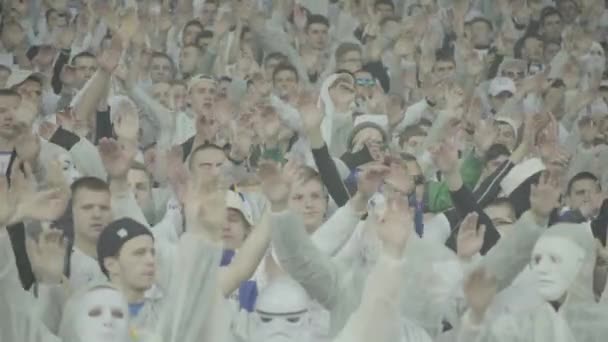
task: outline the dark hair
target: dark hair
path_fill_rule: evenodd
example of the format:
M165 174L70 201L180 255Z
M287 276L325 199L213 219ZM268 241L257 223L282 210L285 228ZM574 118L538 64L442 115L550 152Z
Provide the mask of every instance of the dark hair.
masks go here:
M104 192L109 192L110 190L108 183L96 177L85 176L87 177L82 177L76 180L72 183L70 187L72 194L72 198L74 199L77 192L81 189L86 189L91 191Z
M374 9L375 9L380 5L387 5L391 6L392 10L396 9L395 8L394 3L390 0L376 0L374 3Z
M189 168L192 168L192 162L194 158L195 154L199 152L212 149L212 150L216 150L220 151L225 154L226 150L222 147L218 145L211 143L207 142L201 145L200 145L191 151L190 155L189 164Z
M454 57L453 52L448 49L440 49L435 52L435 65L439 62L450 62L455 64L455 60Z
M544 46L545 41L541 36L536 33L528 33L518 40L514 46L514 57L518 59L522 59L522 54L525 43L528 39L535 39L541 41Z
M0 89L0 97L8 97L12 96L21 98L21 95L13 89L3 88L4 89Z
M311 14L313 15L309 15L307 20L306 27L306 31L308 31L311 25L316 24L321 24L327 26L329 29L330 25L329 20L325 16L318 14Z
M572 177L568 183L567 187L567 191L566 194L569 195L571 194L572 188L574 184L575 183L582 180L590 180L596 182L600 181L599 180L593 173L584 171L577 174ZM597 186L600 187L600 185Z
M347 42L342 42L337 48L335 52L336 61L337 60L341 58L346 54L352 51L356 51L357 52L362 53L362 49L361 46L355 43Z
M541 10L539 22L540 22L541 26L543 26L546 18L552 16L557 15L561 19L563 18L561 13L554 7L550 6L547 6Z
M287 62L288 61L288 57L282 53L278 52L274 52L267 54L264 58L264 62L262 63L267 64L271 59L275 59L280 60L283 62Z
M515 210L511 202L508 198L504 197L499 197L488 203L484 208L484 209L492 206L508 206L515 214Z
M196 19L195 19L188 21L184 26L183 32L184 31L189 27L192 26L197 26L202 31L206 30L205 29L204 24L203 26L201 22Z
M282 64L277 65L272 74L272 79L273 83L275 79L277 75L277 74L283 71L289 71L291 72L295 75L297 83L299 80L299 76L297 70L293 65L285 63L280 63Z
M511 155L511 153L507 147L502 144L494 144L485 152L484 157L484 163L487 163L496 159L501 156L507 156L507 157Z
M380 25L381 27L385 25L385 24L389 22L393 22L400 23L401 19L400 17L396 16L387 16L389 17L382 18L380 21Z
M434 124L429 119L425 118L421 118L418 123L419 126L426 126L430 127Z
M420 126L419 124L415 125L414 125L406 127L399 135L399 146L402 146L404 142L405 142L414 136L426 136L427 134Z
M82 58L89 58L96 59L95 55L87 51L85 51L80 53L79 53L73 57L72 56L71 64L73 65L75 64L77 59Z
M162 58L168 60L171 67L172 74L173 73L174 73L176 69L173 61L171 57L167 54L163 52L157 51L153 53L150 60L152 60L158 58Z
M209 38L213 38L214 34L213 31L207 30L203 30L198 34L196 38L196 42L198 42L198 40L203 39Z

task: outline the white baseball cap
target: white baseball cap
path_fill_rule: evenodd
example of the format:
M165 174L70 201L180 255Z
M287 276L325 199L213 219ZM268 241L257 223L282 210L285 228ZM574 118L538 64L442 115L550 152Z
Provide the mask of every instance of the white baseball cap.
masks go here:
M495 77L491 82L489 88L489 94L492 96L496 96L503 92L508 92L515 95L516 87L514 81L509 78L505 77Z
M12 88L19 85L24 82L29 78L33 78L37 80L43 84L45 78L43 74L38 72L30 71L32 70L13 69L6 83L6 88Z
M243 195L234 191L228 191L226 195L226 204L227 208L234 209L240 212L250 227L254 225L253 218L253 212L249 202L245 199Z

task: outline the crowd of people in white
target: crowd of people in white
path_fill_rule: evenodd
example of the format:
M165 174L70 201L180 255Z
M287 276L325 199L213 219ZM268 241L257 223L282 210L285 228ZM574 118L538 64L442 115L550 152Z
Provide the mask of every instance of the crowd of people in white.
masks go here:
M608 247L608 59L608 0L2 0L0 12L0 342L370 342L604 342L608 335Z

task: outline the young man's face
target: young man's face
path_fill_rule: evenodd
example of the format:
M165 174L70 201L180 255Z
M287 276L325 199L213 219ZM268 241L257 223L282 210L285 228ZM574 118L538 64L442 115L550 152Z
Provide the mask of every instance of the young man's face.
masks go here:
M119 274L121 285L129 289L143 292L151 288L155 282L156 266L154 240L148 235L141 235L124 243L119 252L117 263L112 265L108 269L111 275L117 273Z
M544 49L542 41L535 38L528 38L524 43L522 54L522 58L527 61L537 63L543 63L543 55Z
M315 23L310 25L307 31L308 42L313 49L321 50L326 48L328 44L328 32L329 28L325 25L320 23Z
M378 15L380 16L380 20L391 16L394 15L394 7L388 4L379 4L375 6L375 10Z
M563 17L565 22L568 24L572 24L575 20L579 14L578 6L577 5L574 1L569 0L565 0L560 2L559 1L558 8L559 12L561 13Z
M286 59L280 58L269 58L266 62L264 66L264 72L267 80L268 79L272 79L272 76L274 71L277 66L283 62L286 62Z
M226 249L233 250L239 249L242 245L246 237L248 229L248 225L241 212L237 210L232 208L228 208L227 213L227 219L224 226L222 230L222 240Z
M172 66L170 62L166 57L162 57L158 56L151 60L150 71L150 78L154 83L159 82L171 82L173 75Z
M192 86L189 93L189 98L192 108L196 113L200 113L211 112L216 99L217 93L217 83L212 80L204 80L199 82Z
M96 243L99 236L103 230L112 220L112 215L110 203L111 199L109 191L98 191L82 188L77 190L73 197L73 207L72 205L75 235L77 239L84 239L91 243Z
M495 128L497 132L495 143L504 145L506 147L511 151L513 151L517 143L516 138L516 134L514 131L512 126L506 123L497 122L495 125Z
M452 79L455 74L455 66L454 62L450 61L437 61L433 67L433 74L435 82Z
M205 27L205 25L209 25L213 23L217 14L218 8L216 3L211 2L207 2L202 6L201 11L199 16L199 20Z
M4 48L9 49L13 49L19 46L24 42L26 37L25 32L18 24L14 23L5 23L1 35Z
M327 199L324 193L322 184L317 180L310 180L306 182L296 182L292 190L289 200L289 207L303 217L308 234L310 234L317 230L323 221L327 208Z
M184 29L182 39L184 46L187 45L194 44L197 37L202 31L202 29L197 25L190 25Z
M37 81L28 79L16 87L16 91L20 94L22 99L27 101L37 106L38 113L42 105L42 88L41 84Z
M180 53L180 61L179 59L180 69L181 73L185 75L191 75L195 72L197 68L197 64L199 57L199 51L197 47L189 46L182 49Z
M356 72L362 68L362 57L360 51L353 50L348 52L341 56L337 62L336 70L346 70L352 73Z
M68 24L68 17L67 13L63 12L53 11L49 13L47 25L48 25L50 31L52 31L58 28L63 28L67 26Z
M355 83L356 97L360 100L367 101L372 97L376 83L376 82L372 75L368 72L364 71L360 71L355 74Z
M16 118L15 116L21 102L20 96L0 96L0 137L7 139L11 139L15 134L15 123Z
M171 109L171 86L167 83L164 82L154 83L151 89L153 97L159 101L166 108Z
M571 210L579 210L582 206L591 202L594 195L600 191L598 184L595 180L591 179L581 179L573 183L569 193L566 199L567 204Z
M487 47L491 44L492 40L492 30L489 24L484 21L478 20L471 24L470 30L471 34L471 40L474 46L479 47Z
M176 84L172 86L171 87L171 91L170 89L172 99L173 99L174 110L183 111L187 110L186 109L186 100L187 90L185 86L180 84Z
M137 202L142 209L149 204L152 200L151 185L151 180L147 173L142 170L136 169L132 169L128 171L127 178L128 184L135 197Z
M563 25L562 20L559 15L555 14L556 15L551 15L544 18L544 22L542 24L541 31L544 36L549 39L553 39L557 40L561 38L562 31L563 29Z
M509 155L501 155L499 156L486 162L482 171L482 175L481 179L482 179L494 173L503 163L509 159Z
M514 211L512 207L506 204L493 204L495 205L490 205L483 209L488 216L493 224L496 228L502 237L509 233L513 229L513 225L516 220L516 216Z
M74 61L76 84L82 87L94 74L97 70L97 62L93 57L83 56L78 58Z
M224 152L213 148L208 148L196 152L191 158L191 172L197 174L197 177L204 177L200 179L210 178L214 178L220 175L223 169L223 167L227 159Z
M275 91L282 99L287 100L295 95L297 91L298 86L297 79L296 75L290 70L283 70L274 75L274 85Z
M506 77L509 78L515 82L517 87L519 82L525 78L526 76L526 72L523 68L523 66L521 67L517 65L510 65L502 68L501 75L502 77Z

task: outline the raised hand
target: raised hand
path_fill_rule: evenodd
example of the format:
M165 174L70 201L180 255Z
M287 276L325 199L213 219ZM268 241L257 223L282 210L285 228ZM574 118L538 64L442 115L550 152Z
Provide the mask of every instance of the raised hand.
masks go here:
M123 50L122 45L122 41L117 37L112 38L112 44L110 48L104 50L98 58L98 64L102 69L111 74L116 69L120 62Z
M384 165L380 164L371 164L362 167L358 175L357 180L357 191L363 195L364 197L369 199L373 195L378 191L381 185L390 172L390 168Z
M205 237L211 242L218 243L221 241L221 232L226 223L227 216L226 199L227 188L223 183L221 177L215 178L211 180L195 176L190 178L188 187L184 195L184 209L186 221L189 230Z
M117 141L114 139L102 138L99 143L98 150L107 173L111 178L118 179L123 179L127 174L137 151L136 147L132 142L122 141Z
M31 128L25 124L20 123L14 126L18 134L15 142L15 146L16 152L20 159L33 165L37 162L40 152L40 142L38 136L37 136L31 132Z
M486 312L496 295L497 291L497 280L483 268L479 268L474 271L465 279L464 288L464 292L466 300L471 310L472 319L477 325L483 321Z
M48 222L41 222L38 224L42 225L42 230L34 241L33 239L27 239L27 253L33 269L37 281L41 283L54 284L60 283L63 279L63 273L65 256L66 250L65 239L61 230L50 228Z
M497 135L496 129L492 123L484 120L483 120L476 123L475 131L473 137L475 147L477 152L482 156L491 147L495 140Z
M412 212L406 199L401 197L387 198L387 203L386 208L379 216L375 218L376 231L380 240L383 244L383 249L388 255L398 259L402 257L407 243L414 229L414 224Z
M167 171L168 181L173 191L180 202L183 206L186 201L187 190L190 184L190 175L188 170L183 162L183 152L180 145L171 149L167 154Z
M552 211L560 206L560 193L559 180L553 175L548 172L544 172L541 176L538 185L531 185L531 192L530 196L531 210L537 217L539 219L544 220L548 219Z
M312 93L308 92L302 92L298 100L297 107L299 111L302 123L307 134L310 135L311 133L319 131L324 117L323 109L318 107L317 100L318 96L316 96Z
M295 177L296 169L295 163L292 161L288 161L282 169L278 162L264 160L259 164L257 176L261 182L261 187L262 191L270 203L272 210L277 212L285 210L287 207L287 203L291 189L292 183Z
M456 242L457 248L457 253L460 258L469 259L479 252L481 250L483 243L486 228L484 224L477 228L479 215L476 213L469 213L462 222L459 229Z
M430 149L432 159L436 166L441 172L445 174L449 174L457 171L459 167L458 151L454 145L447 142L444 142Z

